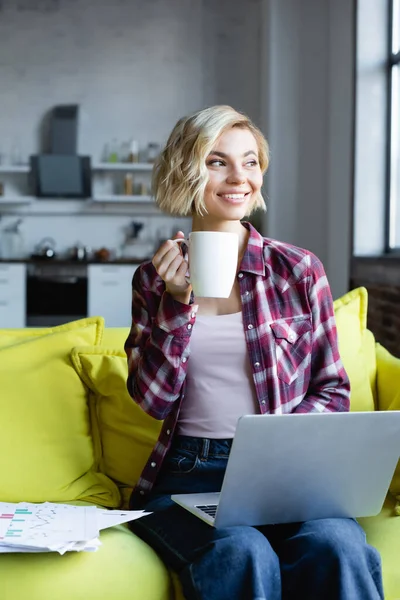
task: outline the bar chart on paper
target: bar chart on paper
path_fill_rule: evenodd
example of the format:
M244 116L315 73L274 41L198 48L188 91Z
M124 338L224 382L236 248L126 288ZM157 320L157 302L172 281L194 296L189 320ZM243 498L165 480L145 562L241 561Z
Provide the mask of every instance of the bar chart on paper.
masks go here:
M77 536L83 540L95 537L98 532L95 519L96 508L61 505L52 505L50 502L26 507L22 504L18 505L1 505L0 528L0 541L11 543L18 543L19 539L23 538L25 544L33 543L31 545L43 544L57 540L68 542L75 541Z
M14 508L14 505L3 505L0 514L0 540L10 540L10 539L22 537L27 518L29 519L29 515L32 515L32 512L25 508Z

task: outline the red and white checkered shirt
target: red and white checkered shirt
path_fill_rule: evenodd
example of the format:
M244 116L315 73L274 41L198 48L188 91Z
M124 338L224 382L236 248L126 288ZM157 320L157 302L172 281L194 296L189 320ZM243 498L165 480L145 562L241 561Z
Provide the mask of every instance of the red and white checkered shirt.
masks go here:
M273 414L342 411L349 411L349 381L339 355L336 328L331 293L324 269L318 258L310 252L292 245L263 237L248 223L243 223L250 231L248 244L237 275L240 285L244 331L260 412ZM176 301L165 289L165 285L151 262L145 262L135 272L132 284L132 326L125 344L129 370L127 385L131 397L146 413L164 422L157 442L132 495L134 505L143 502L153 485L170 444L185 395L185 382L190 352L190 341L198 307L193 301L188 305Z

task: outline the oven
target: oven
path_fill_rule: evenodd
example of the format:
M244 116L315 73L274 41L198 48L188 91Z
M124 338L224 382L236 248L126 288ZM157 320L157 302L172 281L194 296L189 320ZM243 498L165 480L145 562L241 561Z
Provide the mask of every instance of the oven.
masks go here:
M49 262L44 261L27 264L27 327L50 327L87 317L87 265Z

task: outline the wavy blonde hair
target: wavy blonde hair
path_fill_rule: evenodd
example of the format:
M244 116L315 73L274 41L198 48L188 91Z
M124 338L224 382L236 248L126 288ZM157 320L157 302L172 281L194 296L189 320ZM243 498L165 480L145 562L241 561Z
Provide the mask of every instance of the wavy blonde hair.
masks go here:
M204 193L208 178L206 160L216 141L224 131L233 127L248 129L255 137L258 148L258 158L262 173L266 172L269 162L269 147L267 141L261 132L246 115L241 113L226 105L218 105L201 110L178 121L173 129L163 150L154 165L152 181L153 192L156 202L161 210L172 215L181 216L188 216L194 213L202 216L208 212L204 203ZM260 192L250 209L249 214L257 209L265 209L264 200Z

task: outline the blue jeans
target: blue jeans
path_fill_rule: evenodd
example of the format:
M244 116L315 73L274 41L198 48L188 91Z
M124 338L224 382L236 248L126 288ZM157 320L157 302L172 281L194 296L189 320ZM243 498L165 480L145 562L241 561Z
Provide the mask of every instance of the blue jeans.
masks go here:
M156 483L144 508L154 513L130 523L130 529L152 547L166 564L178 574L186 600L378 600L383 598L380 557L378 551L367 544L365 533L354 519L322 519L308 522L256 527L240 526L215 529L170 500L171 493L215 492L220 491L232 440L213 440L180 436L175 438L173 445L165 460Z

